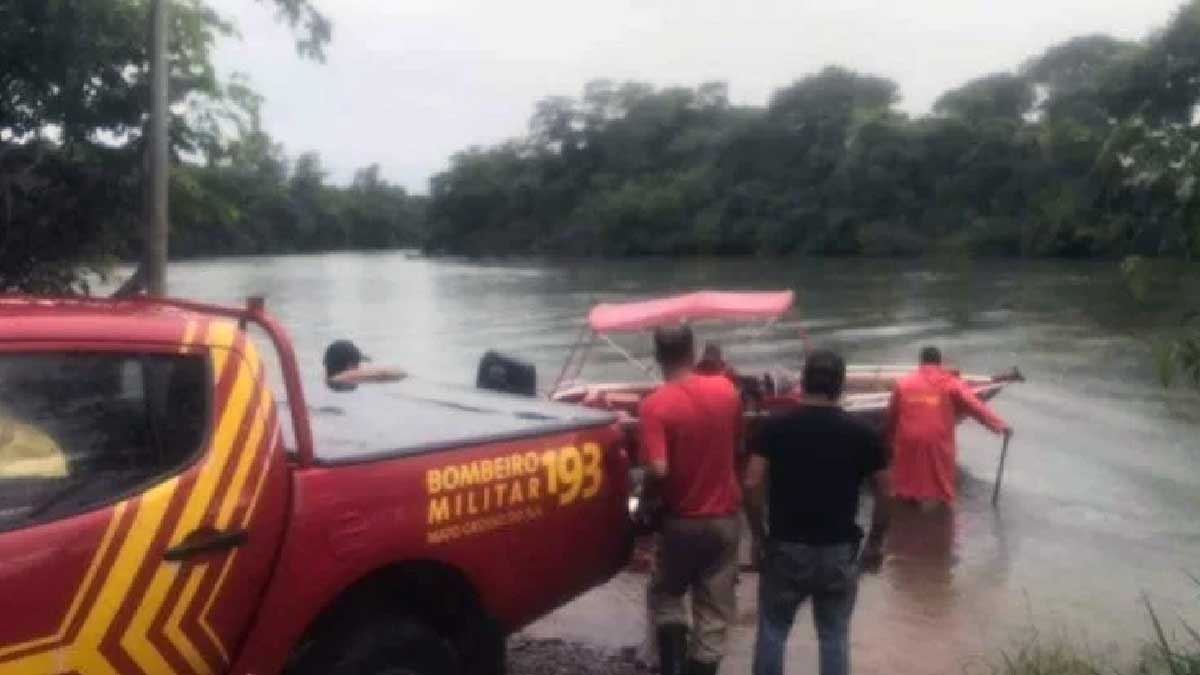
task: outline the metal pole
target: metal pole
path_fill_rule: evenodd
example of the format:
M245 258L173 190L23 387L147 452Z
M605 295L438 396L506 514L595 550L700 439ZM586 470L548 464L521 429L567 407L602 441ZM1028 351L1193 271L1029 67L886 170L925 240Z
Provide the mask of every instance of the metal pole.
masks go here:
M612 348L625 358L636 367L640 368L648 375L652 377L656 374L653 366L647 364L640 360L613 340L608 334L600 333L599 336Z
M148 147L149 158L148 167L149 207L145 230L144 251L145 288L150 295L163 296L167 293L166 274L168 251L168 220L169 216L168 189L169 164L168 139L168 60L169 0L154 0L152 7L150 51L151 96Z
M553 396L568 379L567 375L574 363L578 352L588 331L588 327L586 322L580 333L560 371L558 376L549 392L549 396Z
M996 476L992 500L993 506L997 506L1001 488L1004 469L1011 435L1007 433L1004 436L1001 456Z

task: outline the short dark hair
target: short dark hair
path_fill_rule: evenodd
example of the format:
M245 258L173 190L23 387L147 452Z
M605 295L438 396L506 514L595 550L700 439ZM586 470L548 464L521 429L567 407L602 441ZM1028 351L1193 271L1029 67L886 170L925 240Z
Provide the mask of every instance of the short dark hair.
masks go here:
M936 346L926 346L921 349L919 356L920 362L923 365L940 365L942 362L942 353Z
M803 389L805 394L825 396L831 400L837 400L841 395L844 387L846 374L846 365L844 359L834 351L827 349L818 349L808 354L805 362L803 372Z
M331 378L345 371L357 368L365 358L357 346L349 340L337 340L329 345L325 352L323 359L327 378Z
M655 358L660 365L665 368L672 368L692 365L695 359L693 332L689 326L685 325L660 327L654 331Z
M706 360L721 361L723 360L723 355L722 350L719 344L712 342L706 343L702 352L702 358Z

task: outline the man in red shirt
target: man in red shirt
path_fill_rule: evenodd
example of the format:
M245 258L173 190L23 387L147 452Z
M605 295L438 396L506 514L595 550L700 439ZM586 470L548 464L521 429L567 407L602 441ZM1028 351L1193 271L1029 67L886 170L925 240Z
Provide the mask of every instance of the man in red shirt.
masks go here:
M654 334L656 356L666 383L642 402L640 413L640 445L645 466L658 483L667 512L663 523L658 562L649 592L651 612L656 625L662 675L715 675L724 652L727 629L735 617L735 589L740 519L741 494L735 470L735 454L742 435L742 407L739 393L724 374L701 374L694 371L694 341L690 327L659 328ZM690 644L683 601L688 590L692 593L693 629Z
M738 374L724 358L721 348L718 344L709 342L705 346L700 359L695 367L695 371L702 374L720 374L724 376L737 386L738 380Z
M936 347L925 347L920 354L920 365L917 372L900 380L892 394L885 430L894 452L892 474L895 497L909 501L934 502L952 506L956 497L957 452L955 434L957 421L963 416L971 416L997 434L1012 435L1011 427L987 407L961 378L942 367L942 354Z

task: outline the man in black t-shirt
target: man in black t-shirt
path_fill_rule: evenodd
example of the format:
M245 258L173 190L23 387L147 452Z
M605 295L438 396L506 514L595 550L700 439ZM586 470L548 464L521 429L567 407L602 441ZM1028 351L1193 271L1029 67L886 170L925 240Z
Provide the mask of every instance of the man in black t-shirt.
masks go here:
M797 611L803 601L812 598L819 645L821 675L849 675L849 625L857 590L859 568L875 573L882 566L882 545L888 522L890 495L885 444L878 432L849 416L838 404L845 380L845 363L839 355L825 349L812 352L805 362L803 406L768 419L761 429L745 477L749 521L756 541L767 541L760 576L759 617L753 675L782 675L784 647ZM859 556L863 532L856 522L860 489L865 481L875 496L871 530ZM764 485L769 493L769 523L764 521Z

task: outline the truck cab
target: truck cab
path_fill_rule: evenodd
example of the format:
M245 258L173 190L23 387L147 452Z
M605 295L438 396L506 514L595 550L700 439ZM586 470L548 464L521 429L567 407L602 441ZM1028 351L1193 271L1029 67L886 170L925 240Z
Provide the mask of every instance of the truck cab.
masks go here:
M528 398L406 383L366 387L309 405L288 335L258 302L231 309L180 301L0 299L0 598L0 675L223 673L492 673L502 671L504 637L616 573L629 551L627 458L621 433L610 414ZM261 329L266 345L252 337L251 326Z

